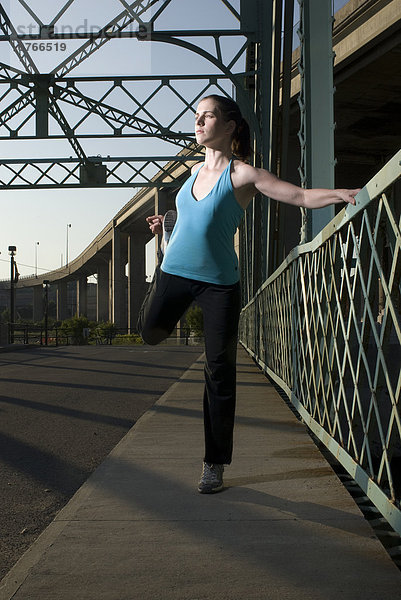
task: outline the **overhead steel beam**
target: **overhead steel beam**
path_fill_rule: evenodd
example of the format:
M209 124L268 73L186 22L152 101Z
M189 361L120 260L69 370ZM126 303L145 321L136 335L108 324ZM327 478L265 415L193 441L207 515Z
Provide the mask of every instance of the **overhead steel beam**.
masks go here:
M198 93L194 97L186 99L173 87L176 80L205 80L204 89L220 80L228 79L223 75L218 77L205 75L193 76L131 77L75 78L63 78L55 80L52 75L23 75L18 79L0 80L0 84L11 84L19 89L26 87L26 92L20 91L21 96L0 113L0 129L5 126L7 138L11 135L24 139L43 137L62 138L63 134L50 134L43 129L37 128L29 135L25 132L21 136L17 127L11 128L9 124L10 120L29 106L35 106L42 96L51 97L56 102L69 104L82 109L82 118L71 124L70 128L77 138L81 137L80 126L92 115L98 116L104 121L105 130L101 131L97 120L97 129L91 133L86 132L82 137L95 137L122 136L133 130L140 136L151 136L175 140L178 144L187 145L179 140L192 141L194 131L179 132L172 129L176 121L188 110L193 111L193 105L197 101ZM177 96L184 108L167 126L159 122L146 106L164 86ZM144 101L137 100L124 84L133 81L150 81L154 83L154 89ZM95 84L100 81L109 82L110 86L100 99L81 92L78 87L81 82ZM105 99L117 90L121 97L125 96L134 103L136 108L132 113L121 109L118 105L106 104ZM149 115L149 120L136 116L139 111ZM43 99L42 113L45 111L46 103ZM46 116L41 114L44 121ZM28 121L24 118L24 124Z
M19 60L28 73L39 73L38 69L24 45L21 41L12 23L2 5L0 3L0 29L7 38L12 48Z
M203 155L193 150L181 155L168 156L104 157L97 157L24 159L0 159L0 185L2 189L54 188L87 187L129 187L133 188L150 187L159 187L162 181L163 187L177 186L175 172L177 165L183 164L190 174L190 165L203 160ZM158 174L157 181L153 178Z
M11 44L24 56L30 56L26 45L66 39L81 39L84 43L47 74L38 73L34 64L22 63L25 71L0 63L0 100L3 100L0 115L0 139L26 140L67 139L77 156L71 163L66 159L11 161L0 164L0 186L4 189L39 187L60 187L100 185L152 186L152 170L162 168L158 158L140 157L134 163L130 157L94 163L90 160L83 140L110 138L138 138L157 139L161 144L171 142L183 149L193 142L192 117L193 107L203 95L214 92L231 95L233 87L244 114L249 119L258 147L261 140L259 123L254 114L252 103L243 87L244 78L255 74L242 72L235 67L240 59L244 61L251 43L258 43L259 33L243 27L241 15L230 0L215 0L220 4L238 21L238 28L205 30L196 29L156 30L166 8L175 0L120 0L124 10L102 27L100 31L74 32L57 31L61 18L75 0L67 0L53 19L39 18L26 0L17 0L35 22L38 29L28 35L18 35L6 13L0 31L0 41ZM105 44L117 38L125 39L137 37L141 43L167 43L198 55L210 63L212 73L203 75L121 76L117 73L115 77L66 77L76 66L80 65ZM167 93L174 96L175 108L167 123L163 120L157 111L157 100ZM146 97L136 94L131 81L153 82ZM228 57L225 38L237 39ZM95 86L108 80L109 84L99 97ZM205 46L194 41L195 37L211 39L212 44ZM183 80L198 82L193 88L180 86ZM58 128L52 127L50 116L57 122ZM93 85L94 92L88 94L88 86ZM159 144L159 154L167 153ZM261 5L260 0L255 0L255 4Z
M144 13L151 7L159 1L157 0L136 0L130 4L128 8L106 24L102 29L72 54L53 69L52 74L62 76L68 73L80 64L95 52L103 45L119 35L127 27L132 23L136 22L143 27L143 23L139 16ZM135 12L134 13L134 9L139 9Z

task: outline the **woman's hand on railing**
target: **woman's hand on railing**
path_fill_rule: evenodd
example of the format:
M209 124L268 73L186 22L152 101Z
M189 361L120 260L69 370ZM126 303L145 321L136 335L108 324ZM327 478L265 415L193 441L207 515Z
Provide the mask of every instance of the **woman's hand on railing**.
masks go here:
M356 204L355 197L359 192L361 188L353 189L335 189L333 190L312 188L314 189L303 189L304 199L302 206L305 208L314 209L345 202L354 205Z
M359 192L360 192L361 188L356 188L358 189L337 189L333 191L337 193L339 198L338 202L342 202L340 201L354 205L356 204L355 197Z

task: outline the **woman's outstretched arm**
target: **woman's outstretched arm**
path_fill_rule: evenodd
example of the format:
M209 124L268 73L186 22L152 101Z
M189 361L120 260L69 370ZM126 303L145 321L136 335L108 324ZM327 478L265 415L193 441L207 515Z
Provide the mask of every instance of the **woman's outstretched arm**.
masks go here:
M333 204L347 202L345 203L355 204L355 196L361 189L336 189L332 190L328 189L305 189L280 179L266 170L258 168L243 163L235 170L237 171L233 178L233 182L237 184L240 189L245 187L248 188L250 197L259 192L275 200L296 206L312 209L321 208Z

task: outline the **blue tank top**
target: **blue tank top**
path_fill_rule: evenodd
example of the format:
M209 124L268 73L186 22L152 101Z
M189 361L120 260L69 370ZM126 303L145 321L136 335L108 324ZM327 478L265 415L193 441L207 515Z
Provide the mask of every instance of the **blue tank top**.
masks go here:
M244 211L235 198L231 180L231 166L231 160L208 195L200 200L196 200L192 191L195 180L200 169L193 173L183 185L176 198L177 220L169 241L161 267L164 272L175 275L206 282L227 285L235 283L239 280L238 261L234 248L234 236L243 215Z

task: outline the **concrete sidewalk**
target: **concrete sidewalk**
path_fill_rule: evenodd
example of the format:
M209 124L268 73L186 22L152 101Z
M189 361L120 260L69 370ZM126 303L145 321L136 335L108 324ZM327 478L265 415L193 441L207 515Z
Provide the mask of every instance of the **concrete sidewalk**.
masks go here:
M226 468L225 491L215 495L200 495L196 490L203 452L203 432L201 402L203 386L203 365L199 360L161 397L156 406L141 418L4 579L0 588L0 600L204 600L393 600L400 595L401 576L351 498L311 440L304 427L242 349L238 361L238 404L233 465Z

